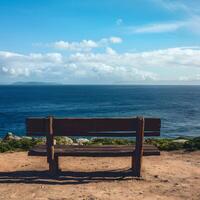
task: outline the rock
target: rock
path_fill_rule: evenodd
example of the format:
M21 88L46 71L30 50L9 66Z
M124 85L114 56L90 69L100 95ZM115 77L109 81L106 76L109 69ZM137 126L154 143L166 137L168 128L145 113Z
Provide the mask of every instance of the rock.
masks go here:
M14 140L21 140L23 138L20 137L15 135L14 138Z
M41 139L42 143L46 144L46 137L42 137Z
M158 175L154 175L155 179L156 178L160 177Z
M4 140L13 139L14 137L14 136L12 132L8 132L3 139Z
M78 138L80 139L76 139L76 141L79 145L83 145L89 142L89 140L85 138Z
M173 140L173 142L182 143L184 143L188 141L189 140L183 139L175 139L177 140Z
M161 180L161 182L165 182L165 183L170 181L166 179L162 179L164 180Z
M63 136L64 140L64 144L68 144L69 145L73 144L73 140L70 138L65 136L64 138Z
M39 145L47 144L46 143L46 137L42 137L38 138L37 137L33 137L32 140L34 141Z
M21 138L24 139L32 140L32 137L24 136Z
M143 194L142 190L141 192L140 190L139 194Z
M61 144L68 145L72 145L73 144L73 140L71 138L64 136L66 137L55 137L56 141L56 144Z
M8 132L3 139L4 141L9 140L18 140L16 141L21 140L21 137L14 135L12 132Z

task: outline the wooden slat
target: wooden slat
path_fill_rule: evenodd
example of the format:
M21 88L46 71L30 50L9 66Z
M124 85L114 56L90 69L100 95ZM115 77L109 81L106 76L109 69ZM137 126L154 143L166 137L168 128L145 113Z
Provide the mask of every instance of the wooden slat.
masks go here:
M161 119L159 118L144 118L145 122L145 125L144 130L147 131L160 131L161 125Z
M46 134L46 123L44 123L48 120L45 118L27 118L26 121L26 134L29 136L33 136L31 135L38 136L45 136Z
M112 156L116 157L121 156L132 156L135 145L112 145L94 146L90 146L70 145L56 145L55 148L55 155L58 156L82 156L101 157L108 157ZM29 151L29 156L45 156L47 155L46 146L44 145L38 145ZM156 155L160 155L160 151L155 146L147 144L144 144L144 148L143 155L145 156Z
M109 136L128 137L135 136L135 132L137 128L136 118L53 118L53 131L55 136ZM26 122L27 130L27 135L42 136L46 136L45 123L47 119L43 118L28 118ZM145 118L145 136L160 136L160 119L154 118Z
M134 130L134 124L131 123L135 121L132 119L108 119L98 119L92 118L94 119L54 119L54 134L57 135L70 134L72 135L80 133L81 135L83 134L87 134L88 136L88 132L92 132L111 131L129 131Z
M111 132L83 132L73 133L73 134L70 132L65 132L62 134L54 134L57 136L80 136L97 137L134 137L136 136L136 132L130 131L111 131L113 132L109 131ZM152 131L154 132L150 131L152 132L145 132L145 136L147 137L156 136L160 136L160 131Z

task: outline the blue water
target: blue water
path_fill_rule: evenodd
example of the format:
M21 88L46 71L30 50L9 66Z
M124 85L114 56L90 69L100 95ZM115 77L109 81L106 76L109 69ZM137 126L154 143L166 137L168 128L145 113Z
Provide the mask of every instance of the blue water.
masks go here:
M133 116L142 115L150 117L160 117L162 121L162 136L173 137L183 135L200 136L200 86L0 86L0 137L3 137L8 131L20 135L25 135L25 118L32 116L36 117L52 115L60 117L66 116L73 117L90 117L95 116L99 117L128 116Z

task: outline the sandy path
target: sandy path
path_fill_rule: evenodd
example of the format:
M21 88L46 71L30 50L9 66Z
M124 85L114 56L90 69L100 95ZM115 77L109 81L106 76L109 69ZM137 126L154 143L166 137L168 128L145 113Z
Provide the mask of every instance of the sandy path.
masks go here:
M64 172L58 179L49 179L47 172L41 173L41 171L47 169L46 159L39 157L28 157L26 152L10 153L6 153L0 154L0 200L20 199L49 200L54 200L83 199L87 200L106 199L120 200L127 199L168 199L181 199L179 200L189 199L200 200L200 151L191 153L173 152L162 152L161 156L144 157L143 164L143 180L137 180L128 176L122 178L123 174L118 171L126 171L130 166L131 159L127 157L121 158L79 158L67 157L61 158L61 166ZM113 170L111 173L105 172L105 170Z

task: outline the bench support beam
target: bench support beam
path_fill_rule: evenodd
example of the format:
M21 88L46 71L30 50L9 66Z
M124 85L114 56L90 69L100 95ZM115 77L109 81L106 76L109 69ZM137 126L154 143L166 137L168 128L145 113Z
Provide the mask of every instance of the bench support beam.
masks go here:
M144 119L143 117L139 117L137 118L138 122L138 128L136 132L136 143L135 150L132 157L132 168L134 175L134 176L139 177L141 176L142 163L143 149L144 132Z
M46 137L47 141L46 139L47 144L46 142L47 148L47 161L49 164L49 170L51 174L57 174L59 169L58 158L58 156L55 156L54 140L53 131L53 117L48 117L46 128L46 133L47 133Z
M58 156L56 156L55 155L54 160L50 161L49 164L49 172L52 174L56 174L60 171L59 168L59 163Z

